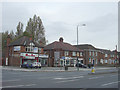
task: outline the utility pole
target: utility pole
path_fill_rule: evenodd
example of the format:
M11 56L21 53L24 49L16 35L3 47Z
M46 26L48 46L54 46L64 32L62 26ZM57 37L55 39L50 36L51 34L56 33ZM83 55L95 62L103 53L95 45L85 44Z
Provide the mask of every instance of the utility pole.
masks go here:
M79 25L78 23L77 28L77 49L78 47L78 32L79 26L86 26L86 24ZM78 55L77 58L77 69L79 72L79 66ZM77 54L76 53L76 55L77 55Z

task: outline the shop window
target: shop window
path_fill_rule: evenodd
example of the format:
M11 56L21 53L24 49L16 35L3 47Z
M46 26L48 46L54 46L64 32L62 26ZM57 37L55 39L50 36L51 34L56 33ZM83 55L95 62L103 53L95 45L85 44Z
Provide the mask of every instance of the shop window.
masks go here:
M60 65L63 66L64 61L62 60L60 60Z
M71 63L72 66L74 64L74 60L72 58Z
M70 65L70 60L66 60L66 65Z
M76 56L76 52L72 52L72 56Z
M105 64L106 63L109 61L105 60Z

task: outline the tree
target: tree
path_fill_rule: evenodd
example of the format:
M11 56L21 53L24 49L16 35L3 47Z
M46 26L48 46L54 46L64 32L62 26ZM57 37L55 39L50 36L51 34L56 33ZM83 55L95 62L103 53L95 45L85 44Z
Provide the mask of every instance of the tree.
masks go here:
M20 21L17 26L16 38L17 37L18 37L22 35L23 33L23 25Z
M30 37L30 36L29 32L25 31L24 30L23 36L27 36Z
M12 30L9 35L10 35L11 39L13 40L15 38L15 34L14 34L13 30Z
M26 27L26 31L31 35L32 35L33 40L40 44L45 45L46 44L45 31L44 27L41 20L39 16L38 17L35 15L34 14L33 19L31 17L29 20Z
M4 49L7 45L7 37L9 33L8 31L4 31L6 32L2 32L2 49Z

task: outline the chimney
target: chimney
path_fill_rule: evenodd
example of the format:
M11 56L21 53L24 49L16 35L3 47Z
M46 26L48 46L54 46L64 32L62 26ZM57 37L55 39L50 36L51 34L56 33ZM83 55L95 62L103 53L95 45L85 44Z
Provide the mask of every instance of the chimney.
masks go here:
M60 36L59 42L63 42L63 38L61 37Z
M11 40L10 35L8 35L7 38L7 47L9 45Z
M32 41L32 35L30 35L30 41Z

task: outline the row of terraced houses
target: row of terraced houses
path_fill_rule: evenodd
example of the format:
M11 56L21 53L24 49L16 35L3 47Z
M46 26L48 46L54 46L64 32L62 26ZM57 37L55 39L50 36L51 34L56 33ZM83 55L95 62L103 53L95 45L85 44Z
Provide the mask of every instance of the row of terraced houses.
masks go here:
M55 41L45 46L42 46L37 43L33 41L33 39L26 36L24 36L11 43L10 42L10 38L8 35L7 42L6 50L3 51L3 56L2 63L3 65L14 66L19 66L25 62L36 62L34 61L40 62L42 66L48 66L52 67L57 66L75 66L77 62L80 62L87 65L90 63L94 64L96 67L96 65L105 64L118 64L120 59L119 55L119 51L118 53L117 50L112 51L103 49L96 48L93 46L88 44L78 45L72 45L68 43L64 42L64 40L62 37L57 41Z

